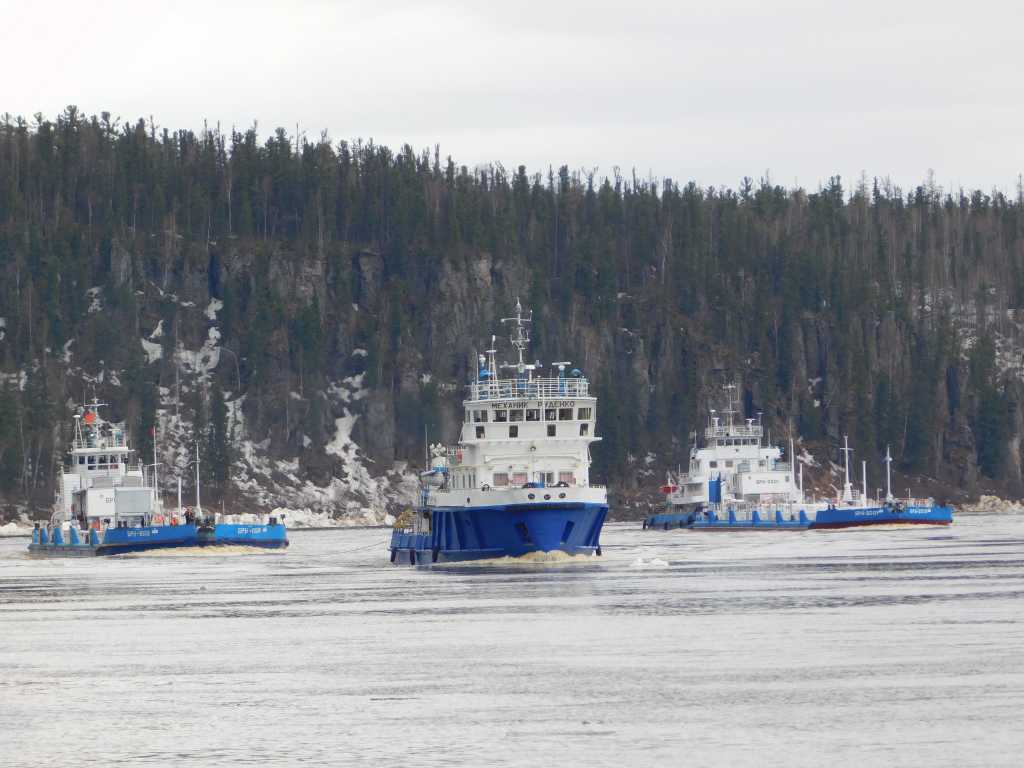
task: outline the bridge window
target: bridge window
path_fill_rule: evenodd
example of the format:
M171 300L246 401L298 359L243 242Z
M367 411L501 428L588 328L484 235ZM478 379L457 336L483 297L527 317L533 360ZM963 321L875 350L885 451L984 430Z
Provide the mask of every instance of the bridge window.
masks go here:
M711 469L717 468L718 464L717 461L711 460L713 461L709 461L709 468L713 468Z
M518 425L509 426L509 438L518 438Z
M521 409L514 409L509 411L509 420L512 422L519 422L523 421L524 411Z
M558 420L573 420L573 408L560 408L558 411Z
M544 413L544 417L545 421L553 421L557 419L557 410L554 408L545 408Z
M509 475L505 471L500 473L494 473L493 478L493 485L496 487L507 487L509 483Z
M525 414L525 420L529 422L530 421L540 421L540 409L526 409Z
M483 423L488 421L488 410L474 410L474 422Z
M589 432L589 423L580 423L580 436L587 436Z
M525 485L528 481L528 476L526 472L514 472L512 475L512 484L515 486L521 486Z
M556 437L556 425L551 424L547 426L547 436L552 437Z
M495 410L494 415L494 422L508 422L508 410Z
M591 408L578 408L578 420L589 420L591 417Z
M84 465L85 463L85 457L83 456L79 456L78 459L78 464L80 465Z
M570 485L574 485L575 481L573 472L563 472L558 473L558 481L566 483Z
M465 423L470 423L471 419L471 411L468 409L466 409L465 414L465 420L464 418Z
M482 426L476 426L476 438L483 439L485 435L485 428Z

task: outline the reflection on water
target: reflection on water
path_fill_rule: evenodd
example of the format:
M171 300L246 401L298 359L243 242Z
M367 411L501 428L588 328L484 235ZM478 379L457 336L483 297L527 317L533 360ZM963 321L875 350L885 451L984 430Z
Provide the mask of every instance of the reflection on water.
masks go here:
M43 560L24 556L25 539L0 540L0 758L7 765L540 765L1018 765L1024 739L1024 516L962 517L952 529L714 534L607 526L602 558L548 562L507 561L426 569L391 566L386 556L387 530L293 531L288 552L200 550L91 559Z

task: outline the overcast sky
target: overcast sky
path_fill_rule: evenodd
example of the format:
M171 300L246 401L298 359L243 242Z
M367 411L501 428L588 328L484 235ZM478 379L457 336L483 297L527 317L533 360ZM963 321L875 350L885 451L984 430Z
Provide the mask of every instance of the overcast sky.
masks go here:
M328 0L165 2L106 0L35 3L0 0L0 113L54 115L72 102L89 114L107 110L127 120L152 115L160 126L201 128L203 121L246 127L257 121L263 135L279 125L317 137L326 129L332 139L364 137L389 145L434 146L468 166L491 162L543 171L550 165L630 173L735 187L744 175L812 188L838 172L850 188L863 171L911 188L933 168L938 184L1014 191L1024 167L1024 12L1019 2L875 2L706 0L700 2L546 0L497 3L483 0L334 2Z

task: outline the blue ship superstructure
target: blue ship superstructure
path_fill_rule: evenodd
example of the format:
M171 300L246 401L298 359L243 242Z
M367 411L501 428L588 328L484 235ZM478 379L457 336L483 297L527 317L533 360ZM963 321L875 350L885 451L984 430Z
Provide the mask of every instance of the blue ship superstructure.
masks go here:
M668 481L661 489L666 496L666 511L645 518L644 529L682 528L705 531L774 531L845 528L878 525L949 525L952 521L952 509L937 504L931 499L896 499L891 492L891 454L886 453L886 494L884 498L870 499L867 487L866 462L862 463L863 481L861 490L854 488L850 480L849 456L852 451L845 437L843 449L845 470L843 492L838 498L810 500L804 495L802 466L797 469L792 441L789 448L790 461L782 462L782 449L765 443L760 419L746 419L742 425L733 421L736 410L735 385L727 386L728 404L720 411L711 410L703 447L694 444L687 473L670 474Z
M110 423L100 417L99 408L105 404L94 401L78 409L75 415L74 435L69 451L69 466L61 475L54 512L49 524L36 524L28 550L33 554L62 557L107 555L156 549L217 545L240 545L282 549L289 544L283 520L271 517L266 524L218 524L215 515L204 515L199 500L198 471L198 448L196 463L196 508L183 511L180 507L176 512L165 513L159 496L155 461L149 473L135 458L135 452L129 445L123 423Z
M589 483L590 444L600 439L595 434L597 401L590 393L588 380L567 361L550 364L558 372L548 378L537 375L542 363L525 363L523 355L529 343L528 322L517 300L515 317L501 320L512 325L511 344L518 354L517 363L497 365L494 348L479 356L479 372L464 402L464 421L457 446L434 445L430 450L430 468L422 474L421 502L409 522L393 530L390 549L392 563L425 564L520 556L537 552L563 552L567 554L601 554L600 533L608 511L606 488Z

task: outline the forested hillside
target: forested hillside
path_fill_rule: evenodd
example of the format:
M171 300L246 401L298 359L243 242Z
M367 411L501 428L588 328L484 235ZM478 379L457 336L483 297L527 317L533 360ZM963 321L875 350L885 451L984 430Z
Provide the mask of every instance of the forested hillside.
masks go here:
M145 120L126 122L69 108L55 119L0 117L0 492L8 503L48 504L68 433L69 409L94 392L111 406L108 416L126 419L148 463L155 423L168 482L185 465L192 435L199 436L210 491L232 506L285 504L368 515L407 500L410 473L422 460L424 436L452 440L459 430L461 385L472 373L472 361L518 296L535 311L534 356L543 361L570 360L591 378L601 399L594 474L620 493L658 486L665 468L686 464L690 431L701 427L704 409L725 375L742 377L746 412L762 411L776 440L802 434L828 485L827 464L844 432L875 474L888 443L907 477L930 476L972 495L983 486L1021 492L1021 303L1024 296L1024 208L1020 193L944 191L929 182L905 191L877 179L807 191L744 178L735 191L614 172L605 177L575 170L461 166L438 151L292 136L283 131L172 131Z

